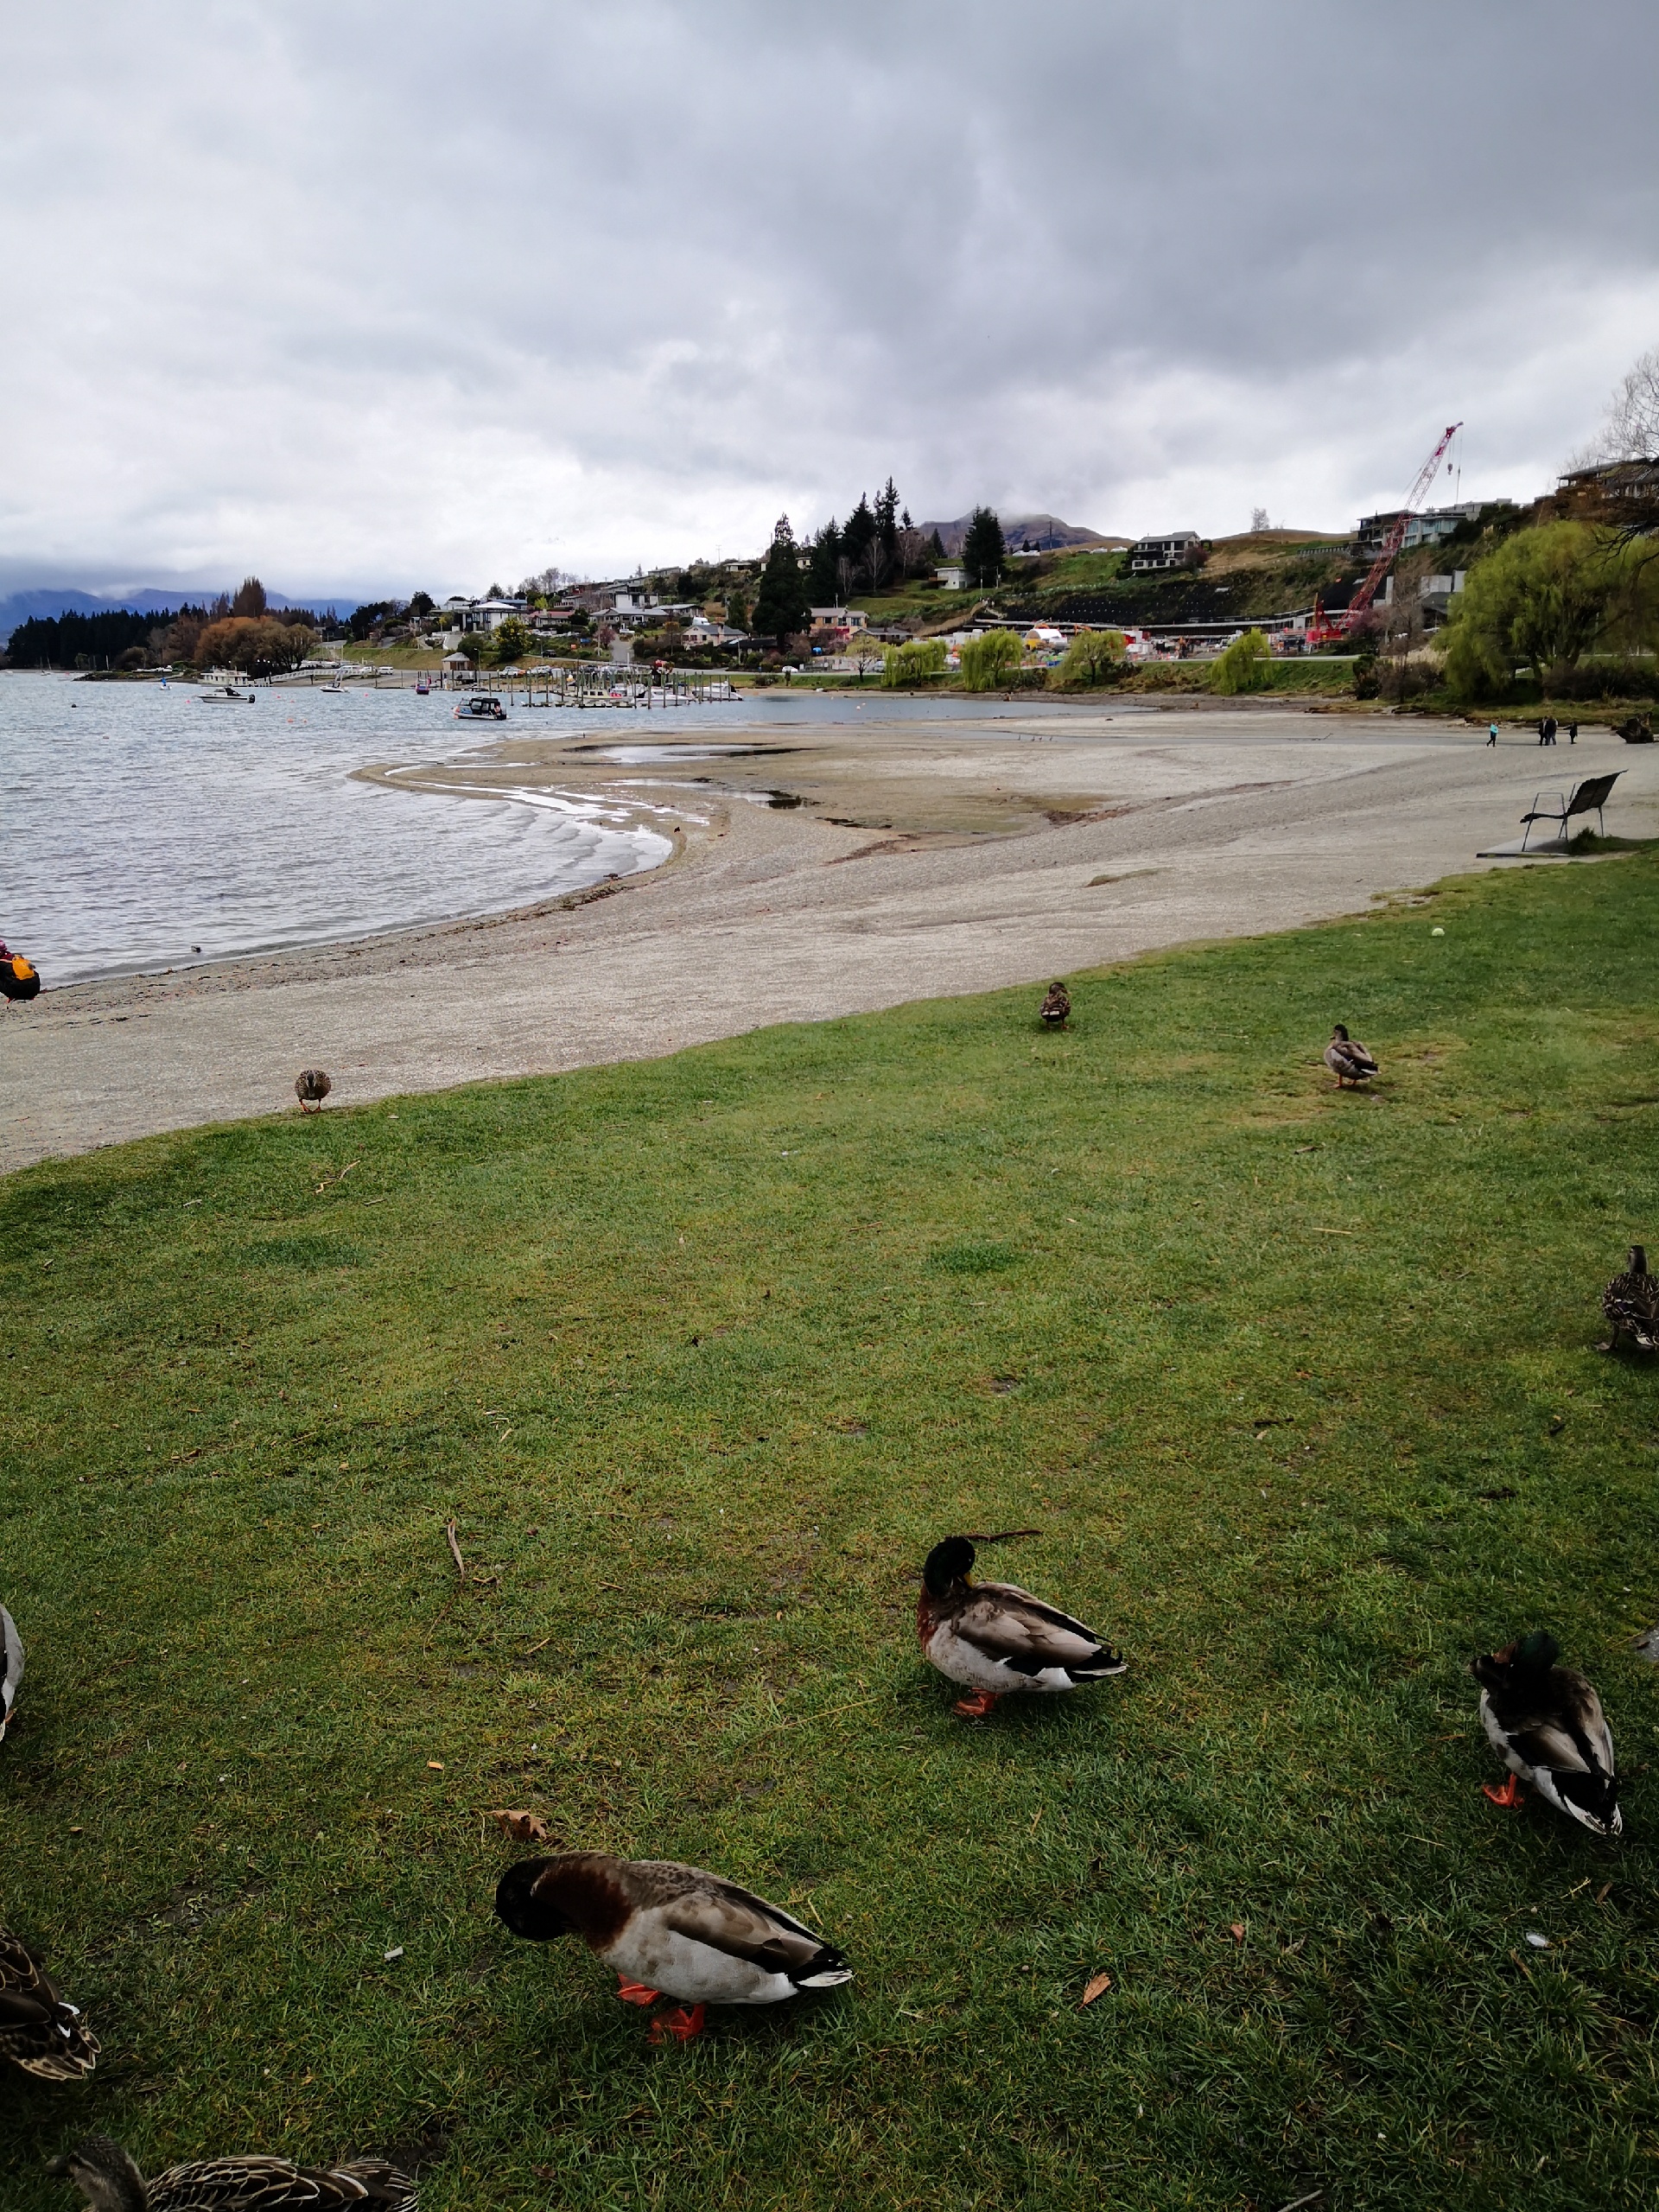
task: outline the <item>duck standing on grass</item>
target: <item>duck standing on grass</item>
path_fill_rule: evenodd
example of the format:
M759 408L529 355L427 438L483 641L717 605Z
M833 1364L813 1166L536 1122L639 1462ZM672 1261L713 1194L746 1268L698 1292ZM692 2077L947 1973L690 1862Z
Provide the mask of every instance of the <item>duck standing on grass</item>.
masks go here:
M1511 1808L1522 1803L1516 1778L1531 1783L1550 1804L1598 1835L1616 1835L1622 1831L1612 1742L1598 1694L1583 1675L1556 1664L1559 1647L1548 1631L1535 1630L1495 1654L1475 1657L1471 1670L1483 1687L1478 1712L1488 1737L1511 1770L1501 1792L1482 1784L1484 1793L1496 1804Z
M976 1546L1038 1532L1017 1529L994 1535L951 1536L933 1548L925 1563L916 1617L918 1639L928 1660L947 1678L971 1688L974 1696L958 1701L954 1710L968 1718L982 1718L1009 1692L1067 1692L1127 1671L1127 1661L1081 1622L1050 1606L1016 1585L969 1581Z
M15 1936L0 1930L0 2055L37 2078L60 2082L76 2081L93 2071L100 2049L96 2039L80 2024L78 2009L61 1998L37 1956Z
M1627 1270L1610 1281L1602 1296L1603 1311L1612 1330L1611 1338L1597 1348L1605 1352L1617 1351L1627 1335L1638 1351L1650 1352L1659 1349L1659 1281L1648 1272L1644 1247L1634 1244L1629 1250Z
M331 1078L324 1070L308 1068L302 1071L296 1082L295 1090L302 1113L321 1110L322 1103L332 1090Z
M1063 982L1056 981L1051 984L1039 1008L1039 1018L1046 1027L1058 1027L1065 1025L1069 1019L1071 1006L1068 990Z
M687 2042L703 2031L707 2004L766 2005L792 1998L803 1990L836 1987L854 1978L841 1952L772 1904L709 1872L675 1862L623 1860L601 1853L584 1852L521 1861L507 1869L496 1889L495 1912L512 1933L534 1942L575 1933L619 1975L620 1999L645 2007L664 1994L682 2001L652 2024L650 2042L660 2044L664 2032Z
M64 2157L51 2162L50 2171L75 2181L93 2212L347 2212L347 2207L369 2208L369 2212L418 2212L416 2184L408 2177L379 2160L354 2161L325 2170L302 2169L284 2159L253 2155L194 2161L176 2166L147 2181L128 2151L108 2137L93 2135Z
M1363 1046L1351 1039L1345 1025L1337 1023L1323 1056L1325 1063L1338 1077L1339 1089L1348 1083L1356 1084L1368 1080L1379 1072L1378 1064Z
M12 1615L0 1604L0 1741L3 1739L11 1719L23 1674L24 1650Z

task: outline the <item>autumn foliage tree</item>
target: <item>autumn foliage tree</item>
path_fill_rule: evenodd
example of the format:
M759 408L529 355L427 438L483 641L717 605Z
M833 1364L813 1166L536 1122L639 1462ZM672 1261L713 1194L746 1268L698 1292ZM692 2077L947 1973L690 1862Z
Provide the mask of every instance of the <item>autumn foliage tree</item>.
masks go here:
M195 640L194 658L198 667L226 667L251 677L270 677L290 672L301 666L317 645L316 633L304 624L283 623L268 617L239 617L232 615L209 624Z

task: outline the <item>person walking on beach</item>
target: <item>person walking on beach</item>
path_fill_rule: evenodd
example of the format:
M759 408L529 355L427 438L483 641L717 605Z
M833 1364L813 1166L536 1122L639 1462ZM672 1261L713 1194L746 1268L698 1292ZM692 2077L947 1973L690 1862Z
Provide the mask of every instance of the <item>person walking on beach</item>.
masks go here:
M1489 723L1489 730L1486 743L1488 747L1496 748L1498 734L1498 725L1494 718Z
M1575 745L1578 728L1578 721L1574 720L1568 724L1569 745Z

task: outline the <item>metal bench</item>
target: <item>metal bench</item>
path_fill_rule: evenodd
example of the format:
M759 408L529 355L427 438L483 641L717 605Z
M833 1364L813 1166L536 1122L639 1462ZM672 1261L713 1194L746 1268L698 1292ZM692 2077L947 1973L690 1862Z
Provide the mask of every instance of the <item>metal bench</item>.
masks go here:
M1556 838L1565 846L1569 841L1569 824L1573 817L1593 811L1597 813L1599 834L1605 835L1602 810L1616 781L1624 772L1614 772L1583 780L1565 798L1560 791L1536 793L1533 810L1522 818L1523 827L1522 850L1527 849L1531 824L1548 820L1557 824Z

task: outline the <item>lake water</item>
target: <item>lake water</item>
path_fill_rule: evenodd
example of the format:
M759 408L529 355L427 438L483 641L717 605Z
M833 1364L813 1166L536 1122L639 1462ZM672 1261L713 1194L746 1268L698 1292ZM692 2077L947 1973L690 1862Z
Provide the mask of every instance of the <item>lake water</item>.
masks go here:
M506 735L512 725L458 725L450 697L365 690L334 696L282 689L260 690L252 705L203 706L194 687L87 683L16 672L0 676L0 936L31 957L48 986L416 926L467 913L504 911L658 864L671 849L668 838L604 807L393 791L352 779L367 763L435 763ZM538 737L567 717L537 712L532 728Z
M0 673L0 935L36 963L46 987L414 927L467 914L504 912L661 863L671 841L617 808L572 795L441 796L353 780L353 771L370 764L435 764L523 733L538 739L579 732L620 760L658 758L646 734L708 734L712 757L740 732L887 717L997 722L1009 718L1001 702L767 693L737 702L640 714L511 709L507 725L456 723L450 695L352 689L336 696L300 689L261 689L251 705L204 706L191 685L79 683L64 677Z

